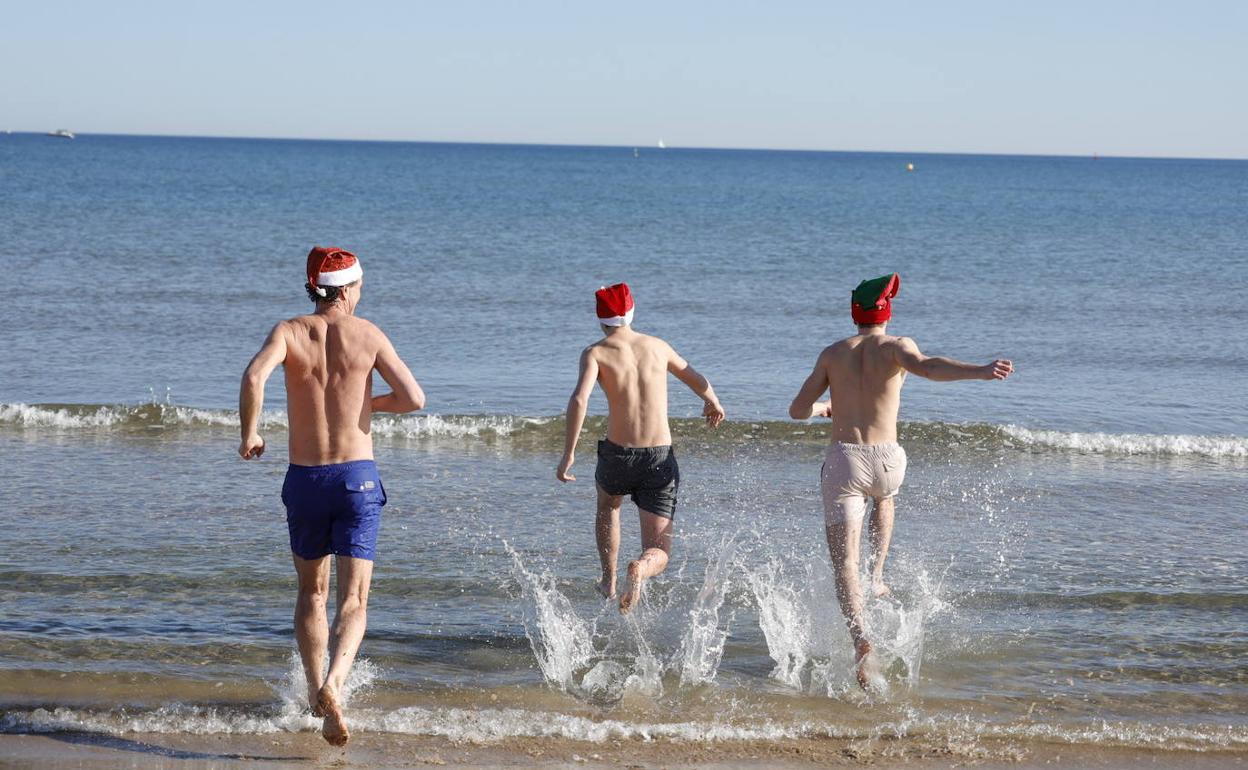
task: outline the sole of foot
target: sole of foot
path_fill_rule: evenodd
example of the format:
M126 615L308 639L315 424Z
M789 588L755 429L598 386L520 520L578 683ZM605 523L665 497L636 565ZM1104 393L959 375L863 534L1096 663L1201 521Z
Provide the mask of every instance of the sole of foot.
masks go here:
M336 694L326 686L318 692L317 707L323 715L322 736L330 744L336 746L345 746L351 737Z
M642 581L639 577L640 569L639 563L635 561L630 563L627 570L628 584L628 590L620 597L619 606L620 611L623 615L629 613L640 601Z

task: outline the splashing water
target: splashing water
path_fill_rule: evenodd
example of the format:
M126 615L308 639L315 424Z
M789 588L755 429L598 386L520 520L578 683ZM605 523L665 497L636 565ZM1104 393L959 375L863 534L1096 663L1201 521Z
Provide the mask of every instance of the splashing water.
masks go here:
M586 668L594 655L593 626L578 616L569 599L559 591L552 575L547 571L537 574L526 569L518 552L504 541L504 546L512 557L514 573L521 587L524 626L536 659L546 681L566 691L577 690L576 673ZM594 680L595 689L602 689Z
M301 659L297 651L291 651L285 677L271 686L280 704L273 720L280 729L295 731L321 728L321 720L312 716L308 699L308 693ZM350 706L353 698L370 690L379 675L378 667L368 659L357 658L340 694L340 701L344 709ZM327 654L323 670L328 671L329 659Z
M725 535L714 550L700 590L689 613L689 626L682 640L676 659L682 687L705 684L714 680L721 660L728 633L726 628L720 629L719 614L731 585L732 566L737 554L737 537Z
M785 686L811 694L838 697L856 692L851 644L838 606L831 568L820 553L799 559L753 553L767 548L761 538L746 544L739 533L723 537L706 548L707 563L700 585L672 586L662 601L647 601L620 622L608 603L592 620L581 616L547 569L537 573L527 568L519 554L509 547L516 579L521 587L525 630L539 667L549 685L600 705L614 703L631 693L657 699L664 691L664 677L673 676L682 688L710 684L717 676L732 619L722 615L733 585L743 586L745 597L757 609L757 621L774 665L770 676ZM900 584L908 587L906 602L893 597L868 601L866 611L880 669L887 681L899 681L909 688L918 685L927 620L946 606L939 596L942 583L921 570L914 575L899 574ZM663 646L657 640L663 628L681 628L676 644Z

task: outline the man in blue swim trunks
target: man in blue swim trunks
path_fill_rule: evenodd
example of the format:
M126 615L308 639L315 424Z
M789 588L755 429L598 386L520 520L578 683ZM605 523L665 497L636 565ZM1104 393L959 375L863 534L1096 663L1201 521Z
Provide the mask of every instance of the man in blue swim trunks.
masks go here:
M606 600L616 596L620 509L627 495L638 506L641 528L642 554L627 566L628 587L619 600L619 610L626 614L638 604L644 581L667 568L680 477L667 416L667 375L672 374L706 402L702 413L710 427L718 426L726 417L710 383L664 340L632 330L634 303L629 287L623 283L601 289L596 293L597 315L605 337L582 351L578 382L568 403L564 453L555 475L562 483L576 480L570 472L592 389L597 382L608 398L607 436L598 443L595 477L597 489L596 535L602 571L598 589Z
M372 323L354 316L362 285L362 270L356 256L342 249L315 247L308 256L306 289L315 306L313 313L277 323L245 371L240 391L241 455L244 460L259 458L267 447L257 431L267 378L279 364L284 365L289 429L289 466L282 492L298 584L294 624L313 714L323 718L322 734L332 745L345 745L350 738L339 696L365 632L367 601L381 511L387 499L373 459L370 426L371 412L406 413L424 408L425 394L386 336ZM332 628L328 627L326 609L332 553L337 559L337 612ZM393 391L372 396L372 373L374 368ZM331 659L328 674L322 672L327 648Z

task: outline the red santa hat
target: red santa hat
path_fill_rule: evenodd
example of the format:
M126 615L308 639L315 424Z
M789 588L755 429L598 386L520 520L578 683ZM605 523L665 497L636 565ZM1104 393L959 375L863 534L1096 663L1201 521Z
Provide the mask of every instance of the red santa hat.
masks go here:
M335 247L326 247L316 246L309 252L307 260L307 282L321 297L327 296L327 292L319 287L340 287L354 282L362 278L362 269L356 256L351 252Z
M606 326L616 327L631 324L634 314L634 302L630 289L626 283L620 283L607 287L600 288L596 293L596 310L599 323Z

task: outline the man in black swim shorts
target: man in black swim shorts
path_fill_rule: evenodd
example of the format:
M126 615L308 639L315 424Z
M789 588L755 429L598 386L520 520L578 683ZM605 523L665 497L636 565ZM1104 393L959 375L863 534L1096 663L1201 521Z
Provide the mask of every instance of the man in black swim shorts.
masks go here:
M568 404L564 454L555 475L563 483L576 479L570 472L593 385L600 384L608 400L608 436L598 444L596 536L603 574L597 588L607 600L616 596L620 506L628 495L639 508L643 554L627 566L628 589L619 599L620 612L627 613L639 602L643 581L665 570L671 548L671 536L680 478L667 417L667 374L673 374L706 402L702 414L713 428L723 421L725 414L709 382L663 340L632 330L633 300L626 283L597 291L597 315L605 337L582 351L579 380Z

